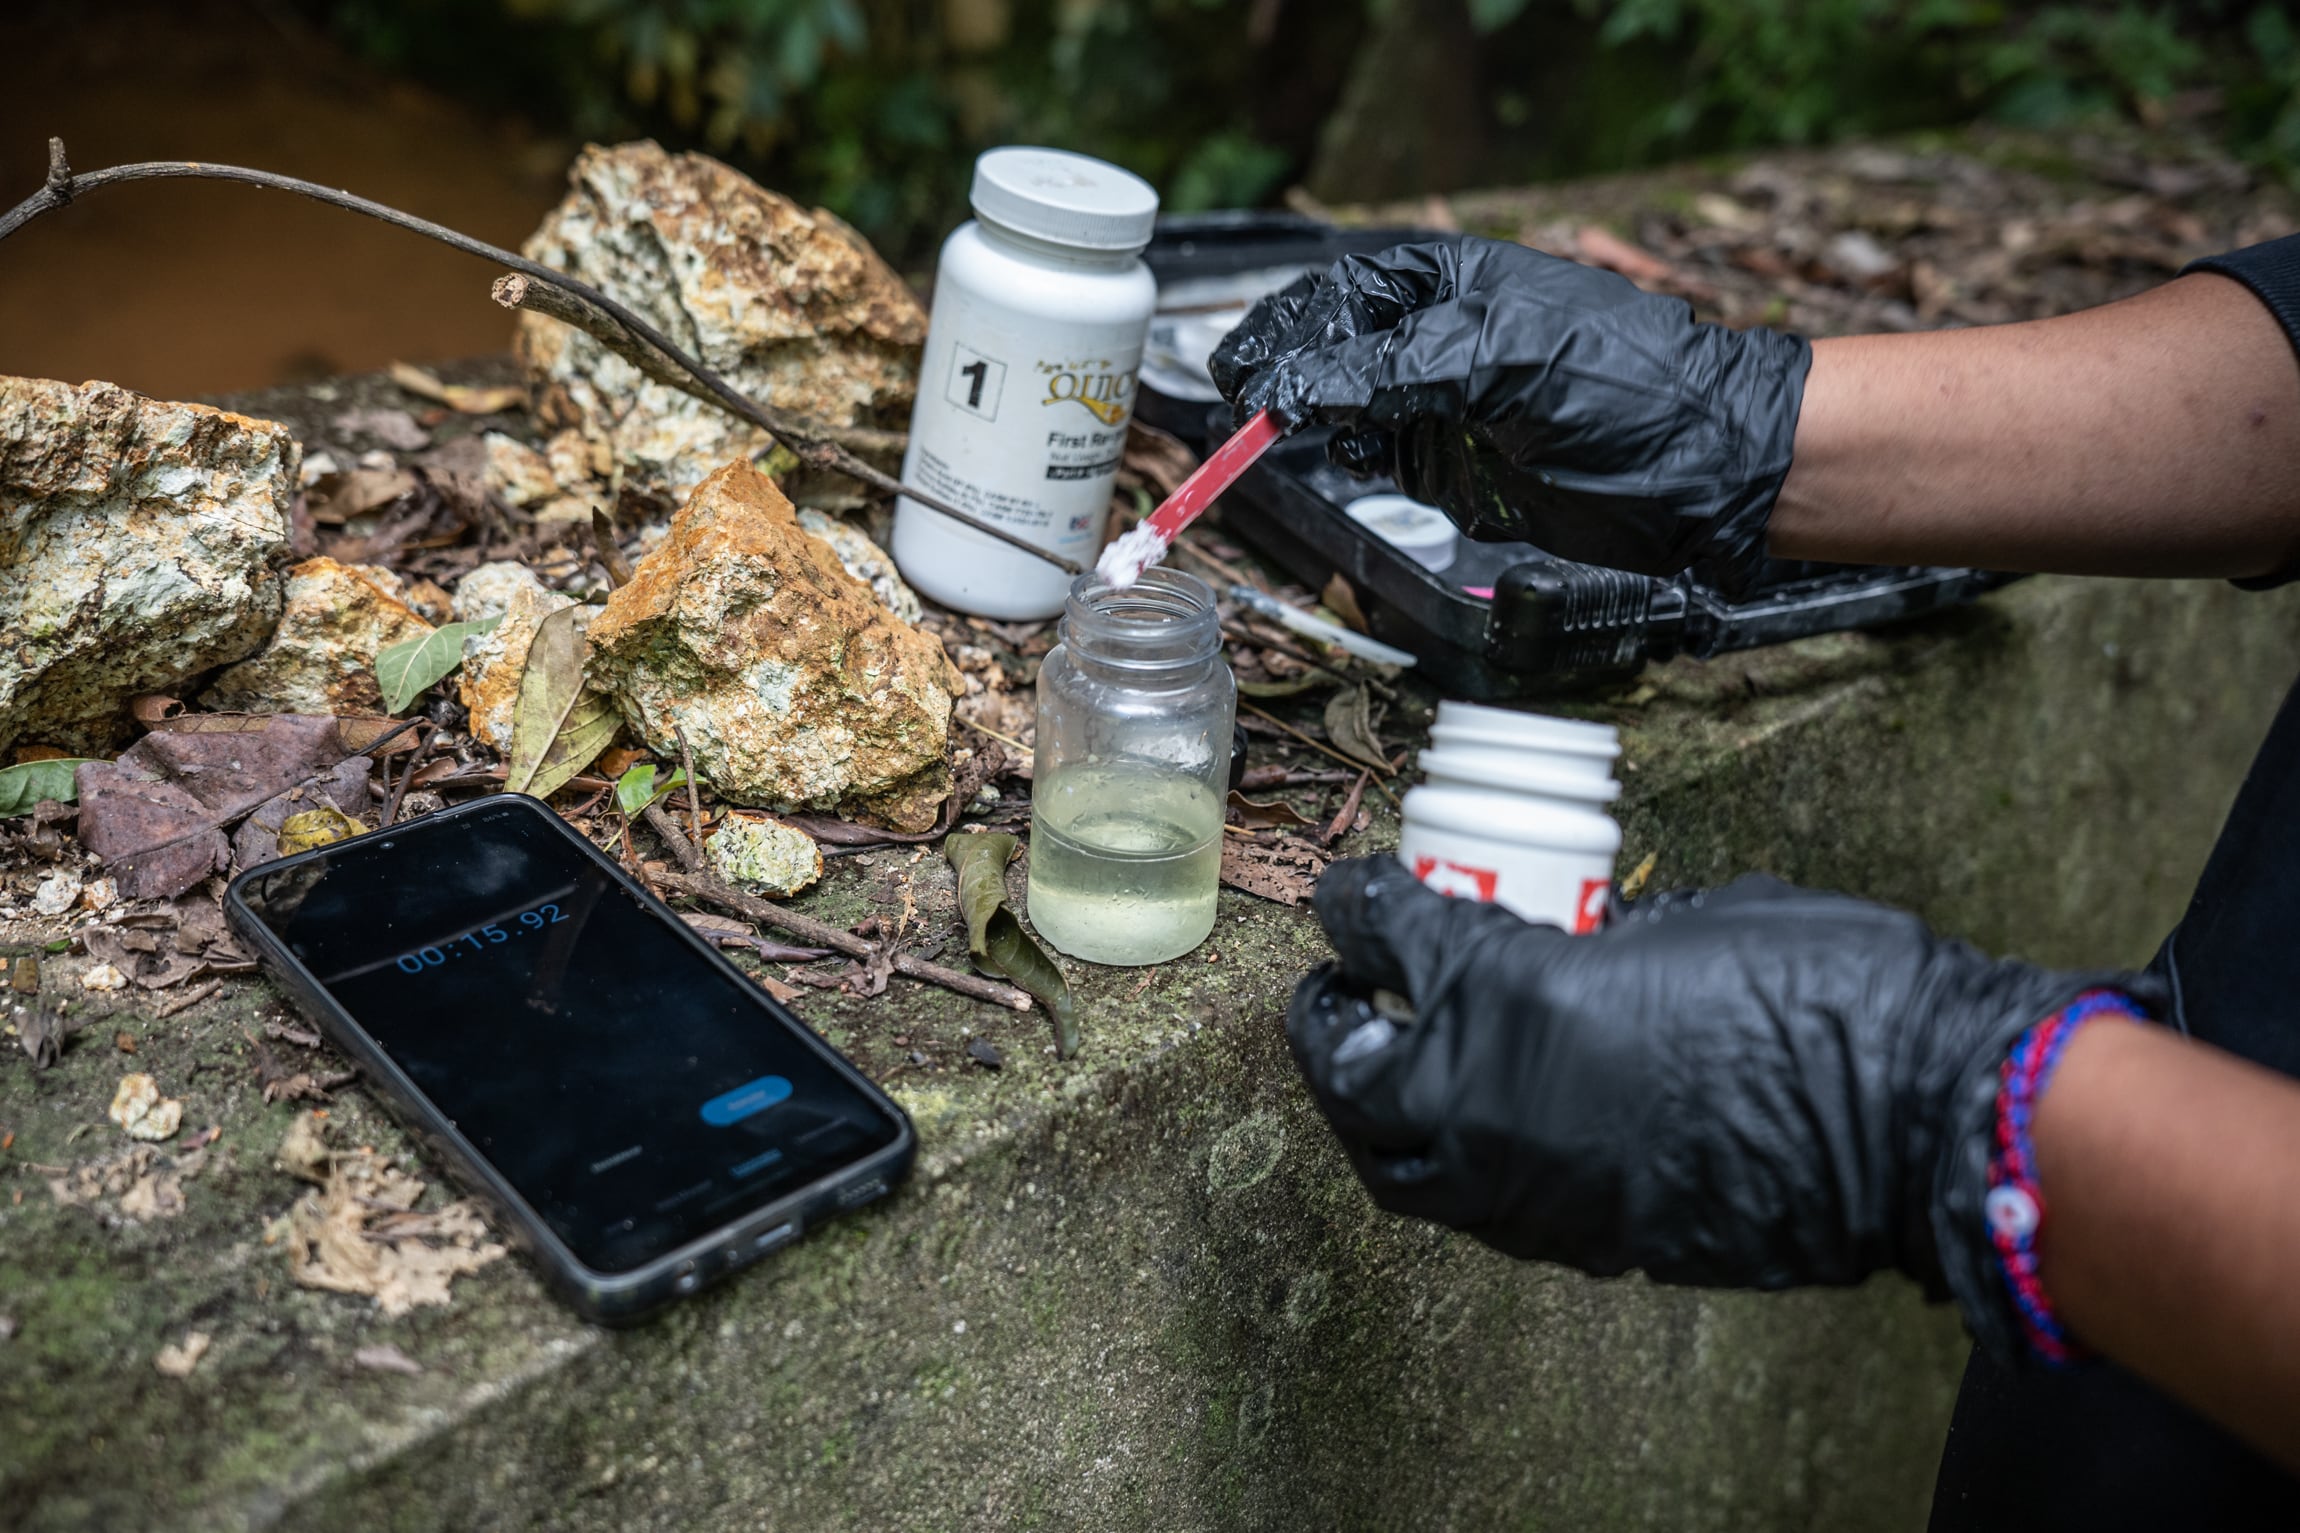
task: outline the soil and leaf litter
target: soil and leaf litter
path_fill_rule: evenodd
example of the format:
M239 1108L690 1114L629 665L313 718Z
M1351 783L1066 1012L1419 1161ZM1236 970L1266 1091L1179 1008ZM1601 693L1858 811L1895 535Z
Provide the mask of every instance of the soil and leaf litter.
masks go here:
M0 771L0 864L24 905L0 896L0 915L38 922L54 960L44 985L33 957L19 961L9 1029L28 1061L91 1090L89 1141L43 1171L55 1200L131 1221L176 1217L222 1132L201 1111L217 1077L169 1057L141 1070L122 1020L166 1019L253 977L255 965L222 922L222 886L240 870L506 789L538 795L785 1001L840 997L833 1040L880 1078L997 1072L1094 1048L1093 985L1032 935L1023 896L1037 666L1055 643L1055 624L987 622L922 605L869 534L886 523L892 480L854 455L900 452L900 434L875 421L808 423L756 402L612 300L531 271L497 298L582 341L598 374L637 373L741 430L736 458L685 488L622 473L559 377L409 368L331 388L341 408L284 410L292 426L45 384L9 417L11 380L0 381L0 445L16 455L93 398L152 487L180 420L229 437L260 507L268 474L278 542L261 569L234 571L261 622L194 670L78 683L102 702L48 739L0 702L17 760ZM370 1296L387 1313L450 1300L450 1279L500 1255L478 1214L367 1147L330 1145L328 1111L357 1074L285 1017L220 1042L245 1088L297 1111L280 1164L314 1187L265 1233L299 1284ZM1249 719L1255 744L1223 847L1226 884L1298 907L1337 840L1363 825L1363 786L1392 772L1371 732L1393 688L1362 666L1225 608L1229 657L1245 691L1296 717L1279 728ZM1140 429L1128 443L1113 534L1170 491L1195 461L1177 442ZM1312 592L1275 586L1209 527L1181 546L1208 573L1314 603ZM59 153L39 207L0 217L0 236L108 180L71 175ZM782 665L806 730L760 714L759 665ZM870 773L790 738L835 720L852 731ZM33 516L73 509L16 483L0 452L0 493ZM1321 695L1354 691L1349 734L1325 744ZM198 1366L200 1347L184 1338L161 1366L179 1378ZM945 991L945 1002L887 1006L899 986ZM839 693L850 659L880 685ZM828 628L834 653L818 656L795 635ZM778 589L805 617L771 611Z

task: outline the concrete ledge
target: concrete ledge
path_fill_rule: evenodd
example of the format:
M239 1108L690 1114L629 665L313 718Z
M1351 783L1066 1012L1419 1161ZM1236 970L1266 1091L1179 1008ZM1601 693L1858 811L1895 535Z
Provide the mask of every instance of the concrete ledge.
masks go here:
M1225 892L1214 962L1084 974L1087 1051L1058 1066L1035 1027L900 984L876 1003L827 996L809 1013L917 1115L926 1151L908 1190L640 1332L609 1335L570 1322L516 1261L460 1283L454 1307L385 1322L361 1301L294 1288L261 1233L296 1191L269 1159L291 1113L256 1092L238 1029L280 1004L256 984L162 1024L137 1002L102 1020L48 1073L0 1062L0 1120L17 1134L0 1187L0 1310L22 1327L0 1350L0 1526L15 1528L893 1529L1919 1528L1963 1350L1955 1322L1894 1279L1836 1294L1704 1295L1517 1264L1371 1209L1299 1087L1277 1026L1292 980L1322 949L1309 917ZM2300 594L2245 596L2216 585L2033 581L1962 615L1894 635L1830 638L1705 666L1680 662L1589 708L1626 727L1628 863L1656 852L1661 882L1711 881L1754 867L1900 902L1987 945L2057 962L2142 961L2173 919L2300 652ZM36 1170L116 1148L102 1109L125 1062L103 1042L120 1025L193 1121L223 1123L225 1162L191 1184L180 1219L114 1228L53 1202ZM928 887L939 859L846 859L816 908L851 920L898 875ZM1003 1074L900 1072L908 1047L951 1060L964 1028L992 1030L1012 1062ZM356 1090L333 1113L339 1139L405 1146ZM194 1328L217 1341L190 1379L157 1375L152 1353ZM352 1350L389 1341L426 1365L420 1378L356 1369ZM1358 850L1394 839L1384 820Z

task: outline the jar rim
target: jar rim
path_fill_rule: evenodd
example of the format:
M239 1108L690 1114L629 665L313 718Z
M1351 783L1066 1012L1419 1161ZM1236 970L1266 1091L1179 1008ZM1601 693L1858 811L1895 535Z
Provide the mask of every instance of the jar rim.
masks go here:
M1096 663L1134 670L1165 670L1202 664L1218 653L1221 644L1216 593L1208 583L1186 572L1153 565L1123 590L1099 572L1089 570L1073 580L1066 602L1062 636L1065 643L1088 653ZM1162 654L1126 654L1131 646L1156 646Z

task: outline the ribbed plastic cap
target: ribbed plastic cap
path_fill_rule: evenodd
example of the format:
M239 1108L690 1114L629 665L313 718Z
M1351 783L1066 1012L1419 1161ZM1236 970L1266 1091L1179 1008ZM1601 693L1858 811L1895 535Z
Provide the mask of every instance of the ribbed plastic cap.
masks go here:
M1023 234L1078 249L1109 252L1139 250L1151 240L1158 207L1158 193L1142 178L1106 162L1070 152L1036 147L1006 147L985 152L978 158L969 199L980 217Z

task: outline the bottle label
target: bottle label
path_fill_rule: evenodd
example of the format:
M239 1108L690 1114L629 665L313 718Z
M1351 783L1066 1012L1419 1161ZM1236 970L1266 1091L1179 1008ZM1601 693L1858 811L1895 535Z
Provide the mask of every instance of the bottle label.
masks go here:
M1440 894L1485 903L1501 900L1502 873L1498 870L1475 866L1449 858L1423 853L1413 855L1410 865L1416 878ZM1579 936L1600 930L1606 915L1612 885L1608 878L1582 878L1566 929Z
M1110 492L1128 432L1143 342L1142 325L1016 324L1010 311L994 310L953 287L937 297L914 417L905 477L916 486L1050 549L1089 561L1100 545Z

